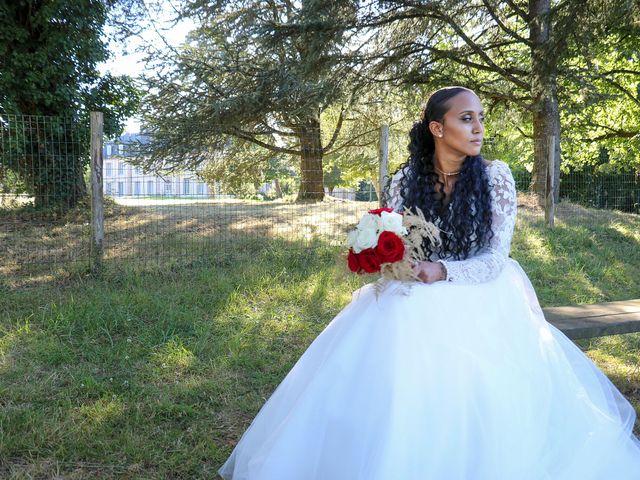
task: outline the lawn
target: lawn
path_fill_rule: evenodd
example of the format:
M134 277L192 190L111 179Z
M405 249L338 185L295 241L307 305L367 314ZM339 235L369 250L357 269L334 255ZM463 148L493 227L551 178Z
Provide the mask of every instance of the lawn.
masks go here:
M105 273L98 277L87 275L84 268L59 268L55 274L41 274L35 282L19 278L16 259L2 259L5 276L0 286L0 472L1 478L212 478L260 407L309 344L350 300L350 292L367 280L350 275L344 264L343 249L331 244L343 230L342 222L354 217L348 210L327 242L300 235L299 216L307 215L316 229L327 229L335 217L308 207L286 207L283 219L265 219L258 203L236 204L227 217L219 218L185 207L147 211L132 207L112 209L106 225L118 239L107 245ZM545 230L540 212L522 200L512 254L528 273L544 306L640 298L640 217L629 214L590 210L566 204L559 209L556 230ZM640 412L640 334L632 334L578 342ZM2 233L2 243L21 250L26 235L55 231L48 241L62 249L79 248L74 242L85 224L82 220L52 225L27 225ZM180 262L170 253L184 251L182 221L198 232L225 232L228 242L210 243L208 233L189 241L208 254ZM133 259L161 247L148 257L161 261L140 264ZM254 211L258 223L248 220Z

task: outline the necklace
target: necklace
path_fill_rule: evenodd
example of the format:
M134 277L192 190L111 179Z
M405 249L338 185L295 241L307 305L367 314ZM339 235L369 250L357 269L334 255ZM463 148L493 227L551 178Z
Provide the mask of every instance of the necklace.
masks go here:
M451 176L456 175L460 173L460 170L453 172L445 172L441 170L434 165L434 168L437 172L446 176Z
M460 173L460 170L453 172L445 172L436 167L434 163L434 169L439 173L443 175L444 175L444 180L445 196L446 198L446 190L450 188L450 185L449 178Z

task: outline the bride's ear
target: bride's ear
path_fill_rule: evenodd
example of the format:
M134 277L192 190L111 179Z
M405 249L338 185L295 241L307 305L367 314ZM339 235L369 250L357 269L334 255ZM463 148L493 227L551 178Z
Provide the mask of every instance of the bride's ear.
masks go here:
M443 125L440 123L434 120L429 123L428 128L431 133L434 137L442 137L443 133Z

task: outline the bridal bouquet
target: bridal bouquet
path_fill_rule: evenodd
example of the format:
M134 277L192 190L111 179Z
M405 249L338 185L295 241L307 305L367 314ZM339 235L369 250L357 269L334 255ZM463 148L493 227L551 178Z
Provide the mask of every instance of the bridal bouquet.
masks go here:
M435 244L440 242L439 230L432 222L428 222L418 207L415 212L406 208L404 213L398 213L389 208L379 208L370 211L362 217L356 228L347 235L347 243L349 250L347 261L350 270L359 274L381 272L383 277L405 281L419 281L412 268L412 264L426 259L422 247L422 243L425 237Z

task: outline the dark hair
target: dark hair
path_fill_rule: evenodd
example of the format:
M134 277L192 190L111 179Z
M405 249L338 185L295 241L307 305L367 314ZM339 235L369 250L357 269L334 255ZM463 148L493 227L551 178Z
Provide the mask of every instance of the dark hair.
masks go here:
M434 120L444 123L444 115L449 109L448 101L456 95L464 91L472 91L463 87L445 87L434 92L429 98L422 112L420 120L415 123L410 131L409 158L399 169L406 169L400 181L400 194L406 207L412 209L418 206L423 212L427 220L435 221L439 217L442 243L441 255L451 254L455 260L465 259L486 245L493 236L491 217L491 208L490 189L483 157L479 155L466 157L451 195L450 206L443 206L444 193L436 191L436 184L440 184L440 189L445 188L434 169L433 160L435 149L435 142L432 134L428 127L429 123ZM426 238L422 246L429 257L435 250Z

